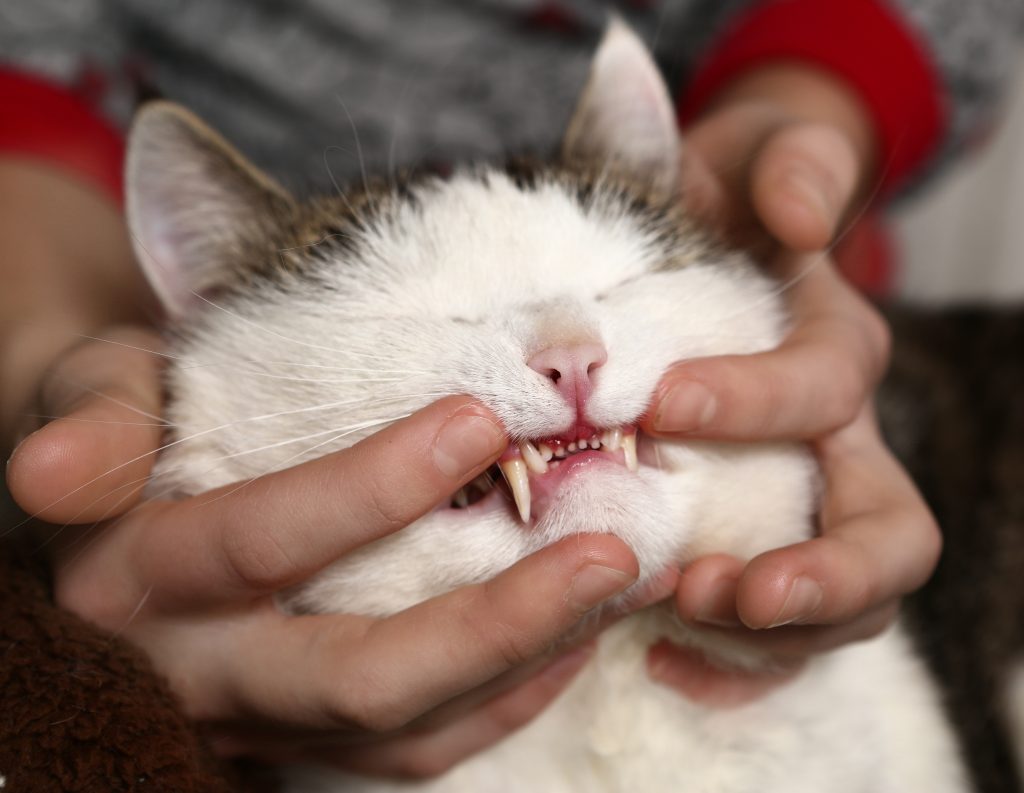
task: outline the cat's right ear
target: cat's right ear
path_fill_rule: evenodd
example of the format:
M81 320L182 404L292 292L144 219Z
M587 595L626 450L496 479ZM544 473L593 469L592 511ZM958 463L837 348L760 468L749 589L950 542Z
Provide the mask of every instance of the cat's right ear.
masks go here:
M588 80L572 117L562 145L562 158L571 161L582 161L619 170L659 192L673 194L679 192L681 177L681 141L676 125L674 109L664 80L650 53L635 32L617 17L613 16L592 61Z
M136 256L156 293L171 318L183 318L204 294L226 283L242 262L246 249L263 235L267 218L290 210L293 201L285 191L244 159L236 150L191 113L170 102L153 102L140 111L130 133L126 166L127 216Z

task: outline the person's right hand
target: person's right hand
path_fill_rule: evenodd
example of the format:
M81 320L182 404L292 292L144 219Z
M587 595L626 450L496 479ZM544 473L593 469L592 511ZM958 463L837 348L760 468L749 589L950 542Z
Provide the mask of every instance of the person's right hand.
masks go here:
M8 486L23 510L52 526L56 599L65 608L144 649L193 717L216 726L215 747L228 755L259 751L261 756L291 759L315 757L365 773L413 777L437 774L527 722L560 692L588 658L585 644L553 660L552 650L588 611L627 588L638 576L636 559L623 542L607 534L568 538L526 558L490 582L459 589L383 620L351 615L288 616L275 606L274 593L304 580L339 557L412 522L491 464L506 446L504 430L485 408L467 397L447 397L349 449L237 486L228 486L178 502L140 499L161 438L159 369L159 339L147 331L121 329L98 341L80 344L62 356L43 380L38 413L54 419L21 442L8 465ZM669 595L675 579L653 586L648 603Z

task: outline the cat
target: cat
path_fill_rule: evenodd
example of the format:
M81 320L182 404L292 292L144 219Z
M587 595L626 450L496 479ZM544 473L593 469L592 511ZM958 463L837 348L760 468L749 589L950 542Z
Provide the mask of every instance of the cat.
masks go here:
M601 43L556 163L465 167L448 178L402 179L331 198L297 202L187 112L167 104L149 105L133 126L128 157L128 216L139 259L172 320L167 413L176 434L158 462L149 493L182 496L256 476L346 447L447 393L479 397L504 423L510 443L497 468L409 527L345 557L281 599L284 607L301 612L345 611L383 617L462 585L486 580L552 541L581 532L614 532L632 548L640 562L639 588L663 566L717 551L743 558L811 536L817 486L814 459L801 444L738 445L655 441L635 429L663 370L681 358L765 351L779 344L787 328L781 289L743 253L720 246L684 215L679 198L680 144L666 87L643 44L623 24L613 21ZM698 649L717 663L758 670L771 662L751 649L682 625L665 609L652 607L604 632L594 658L559 700L525 729L432 781L403 784L316 770L297 771L291 788L304 791L627 791L955 793L969 788L936 688L899 626L870 641L815 658L795 680L754 703L728 710L707 709L651 682L644 669L645 649L662 636Z

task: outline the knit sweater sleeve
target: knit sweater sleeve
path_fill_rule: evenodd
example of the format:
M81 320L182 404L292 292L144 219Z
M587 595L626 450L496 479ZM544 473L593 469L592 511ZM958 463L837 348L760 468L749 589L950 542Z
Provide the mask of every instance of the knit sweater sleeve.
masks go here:
M938 172L987 127L1010 72L1024 20L1024 6L1015 0L876 0L764 0L748 3L737 11L706 50L687 83L680 100L680 115L684 122L696 116L725 84L747 71L772 62L804 62L828 71L847 82L859 95L872 116L880 147L880 175L883 190L892 193L919 185Z
M992 126L1006 86L1014 72L1024 37L1024 4L1017 0L889 0L924 43L942 84L946 123L931 157L931 171L936 171L959 153L983 139Z
M112 4L103 0L5 0L0 15L0 155L41 160L62 169L100 188L115 200L120 200L123 141L121 130L131 111L135 96L130 84L125 50Z

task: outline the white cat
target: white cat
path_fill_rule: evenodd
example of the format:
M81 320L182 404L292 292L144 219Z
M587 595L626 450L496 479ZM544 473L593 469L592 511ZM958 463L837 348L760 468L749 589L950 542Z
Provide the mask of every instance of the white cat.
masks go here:
M610 25L556 166L473 169L334 199L301 204L252 169L198 121L166 104L143 111L132 134L129 161L129 216L139 257L176 324L169 411L180 442L164 451L151 491L184 495L255 476L338 450L445 394L472 393L499 415L511 440L501 464L515 499L484 480L402 531L351 554L287 597L292 609L388 615L464 584L485 580L554 540L580 532L615 532L638 554L643 580L666 564L717 551L744 558L809 536L813 522L815 466L802 446L671 443L637 435L636 426L665 367L682 358L769 350L781 340L786 322L778 287L741 254L714 247L683 215L678 202L679 143L667 90L640 41L620 23ZM660 607L631 617L602 635L596 657L554 705L522 731L429 783L393 783L315 771L295 775L296 791L700 791L704 793L941 793L968 790L961 763L932 682L900 630L815 658L793 682L746 706L716 711L650 682L643 665L646 648L661 636L700 648L717 662L756 668L768 662L754 652L681 625Z

